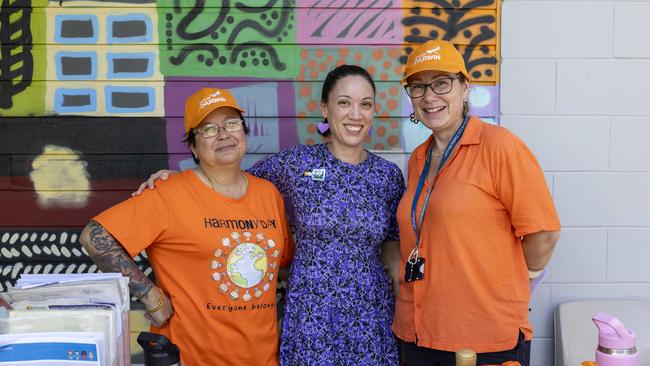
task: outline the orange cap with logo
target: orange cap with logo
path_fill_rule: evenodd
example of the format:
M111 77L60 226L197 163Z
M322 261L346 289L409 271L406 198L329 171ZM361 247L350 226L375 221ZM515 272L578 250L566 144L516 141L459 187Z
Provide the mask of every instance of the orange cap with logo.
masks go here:
M233 108L245 114L245 110L238 106L236 101L230 92L224 89L214 88L202 88L187 98L185 105L184 122L186 134L191 129L197 127L207 115L218 108L227 107Z
M405 75L401 82L405 85L409 77L420 71L439 71L451 73L462 73L469 81L469 77L463 57L451 42L443 40L430 40L414 48L408 57L405 69Z

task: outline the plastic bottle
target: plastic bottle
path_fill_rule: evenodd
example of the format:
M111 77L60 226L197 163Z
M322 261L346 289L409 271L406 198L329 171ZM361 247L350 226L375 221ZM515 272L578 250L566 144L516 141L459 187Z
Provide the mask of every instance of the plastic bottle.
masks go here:
M477 355L473 350L469 349L459 349L455 354L456 362L456 366L476 366L477 359Z
M598 344L595 355L597 366L638 366L638 353L636 347L636 337L635 333L624 326L621 321L614 317L604 313L599 312L593 315L592 320L599 329Z

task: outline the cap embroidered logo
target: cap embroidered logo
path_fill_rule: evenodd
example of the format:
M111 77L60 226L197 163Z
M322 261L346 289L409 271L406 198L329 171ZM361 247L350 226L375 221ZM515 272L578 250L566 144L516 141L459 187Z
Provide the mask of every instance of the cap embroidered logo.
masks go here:
M200 108L202 109L212 104L226 102L226 99L223 97L216 97L213 95L209 95L208 97L200 101Z
M434 60L441 60L441 55L437 52L440 50L440 46L436 46L434 49L430 49L421 54L416 57L413 63L413 65L417 65L417 64L425 61Z

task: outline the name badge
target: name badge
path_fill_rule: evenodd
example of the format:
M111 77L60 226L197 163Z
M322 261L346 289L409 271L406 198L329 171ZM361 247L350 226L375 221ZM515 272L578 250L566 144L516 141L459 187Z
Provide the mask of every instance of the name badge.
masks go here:
M407 260L405 268L405 279L404 277L405 282L411 282L424 279L424 267L425 261L423 257L419 257L413 262Z
M304 172L304 176L310 176L312 180L317 181L324 181L325 177L326 171L325 169L320 168L318 169L313 169L310 171L306 171Z

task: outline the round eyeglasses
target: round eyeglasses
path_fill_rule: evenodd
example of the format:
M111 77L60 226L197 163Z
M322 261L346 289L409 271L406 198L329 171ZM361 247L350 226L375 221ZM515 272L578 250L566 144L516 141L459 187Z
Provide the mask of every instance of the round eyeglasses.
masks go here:
M460 75L452 76L439 78L427 84L420 83L408 84L404 86L407 94L412 98L419 98L424 96L426 92L427 87L431 89L436 95L442 95L451 92L453 85L453 80L460 78Z
M208 138L213 137L218 135L221 129L228 133L236 132L241 130L243 126L243 119L230 119L226 120L223 126L216 126L210 123L198 128L194 129L195 133L202 136L204 138Z

